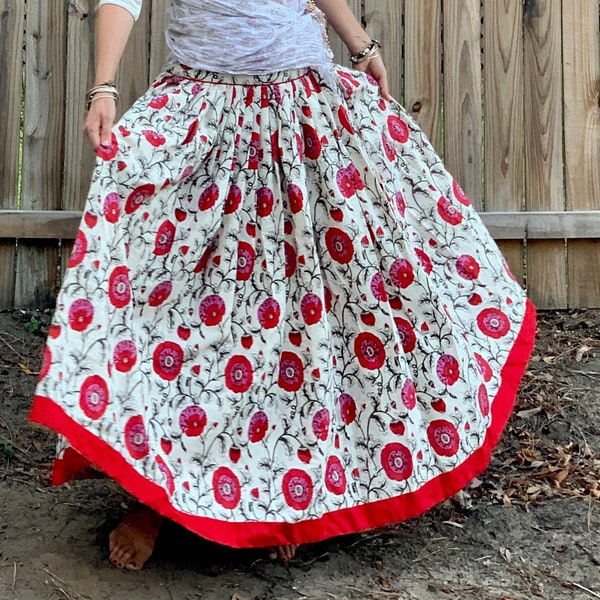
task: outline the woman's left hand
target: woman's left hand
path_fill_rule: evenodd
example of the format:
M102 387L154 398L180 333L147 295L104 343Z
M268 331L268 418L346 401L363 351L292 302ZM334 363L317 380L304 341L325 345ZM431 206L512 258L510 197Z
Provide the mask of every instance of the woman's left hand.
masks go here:
M365 72L372 76L377 81L383 98L389 101L393 101L393 99L389 92L389 87L386 68L381 57L379 55L372 58L356 64L354 68L360 71Z

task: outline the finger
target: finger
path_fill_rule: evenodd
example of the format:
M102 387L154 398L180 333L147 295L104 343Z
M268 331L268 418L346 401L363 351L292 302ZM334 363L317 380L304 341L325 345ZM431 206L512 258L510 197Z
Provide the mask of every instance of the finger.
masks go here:
M387 100L390 101L392 100L392 96L390 95L389 88L389 84L387 79L387 75L384 73L381 77L378 83L381 91L382 96Z
M99 121L89 114L85 124L84 129L87 134L90 141L94 149L97 149L100 144L100 132Z
M111 132L113 124L113 120L111 116L103 114L101 124L101 145L105 147L111 147Z

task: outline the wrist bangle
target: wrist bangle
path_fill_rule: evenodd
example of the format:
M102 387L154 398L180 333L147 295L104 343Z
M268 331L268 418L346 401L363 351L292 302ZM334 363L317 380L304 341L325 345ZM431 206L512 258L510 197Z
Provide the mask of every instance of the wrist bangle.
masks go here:
M92 103L95 98L99 98L112 97L117 102L120 100L120 95L113 81L107 81L92 88L86 93L86 110L89 111Z
M357 64L366 60L373 58L377 54L378 50L382 47L380 42L378 40L372 39L370 43L360 52L356 54L350 56L350 62L353 64Z

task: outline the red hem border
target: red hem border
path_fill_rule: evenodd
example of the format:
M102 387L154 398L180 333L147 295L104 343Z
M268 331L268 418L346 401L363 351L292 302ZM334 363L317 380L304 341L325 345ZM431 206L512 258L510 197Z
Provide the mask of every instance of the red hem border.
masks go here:
M533 349L536 325L536 309L528 299L524 318L518 335L501 372L501 385L492 403L491 422L483 444L458 467L431 480L416 491L398 496L328 513L319 518L294 523L276 522L232 522L191 515L173 507L165 490L142 476L115 450L77 423L49 398L36 395L30 417L31 421L49 427L65 437L76 452L68 450L64 459L55 461L52 480L53 485L61 485L91 463L85 457L93 457L93 463L139 500L165 517L178 523L204 538L214 542L238 548L262 547L275 545L312 543L328 538L380 527L412 518L454 495L488 466L492 449L497 443L512 411L518 388Z

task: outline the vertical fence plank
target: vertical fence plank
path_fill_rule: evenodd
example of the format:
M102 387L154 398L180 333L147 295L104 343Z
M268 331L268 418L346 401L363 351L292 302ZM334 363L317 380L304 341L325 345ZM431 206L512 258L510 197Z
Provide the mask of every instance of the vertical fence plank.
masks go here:
M62 192L62 176L64 137L65 80L66 48L66 4L61 2L28 2L26 33L26 84L21 209L59 209ZM58 252L57 244L18 240L15 302L18 307L41 307L51 304L56 284Z
M152 80L159 74L165 63L168 56L168 48L165 39L165 33L167 22L167 8L170 4L170 0L152 0L150 16L150 79Z
M526 171L526 194L528 210L564 210L565 204L563 169L562 66L562 30L560 12L556 10L556 0L539 0L524 5L524 64L526 84L524 88L525 108ZM527 275L529 294L536 305L546 308L567 308L567 278L564 240L530 240L527 244Z
M0 122L0 209L18 208L19 169L20 165L20 123L22 96L23 58L22 48L25 17L25 0L0 0L0 102L3 112ZM15 273L15 240L0 240L0 309L12 308L14 301Z
M523 96L523 76L522 9L521 0L485 0L483 5L484 13L484 56L485 172L484 182L486 211L522 210L524 193L523 176L524 147ZM516 278L522 282L524 274L523 255L523 243L519 241L505 241L498 244Z
M482 167L483 116L482 111L481 59L480 38L481 33L479 0L445 0L444 5L443 17L444 39L444 100L445 158L450 170L459 181L477 209L483 209Z
M383 45L381 52L389 76L390 94L400 102L404 102L403 75L403 31L402 24L404 4L404 0L365 0L365 19L368 31L372 37L379 40Z
M442 13L441 0L406 0L405 5L404 79L405 83L404 101L407 110L418 123L428 136L432 144L440 154L443 154L441 125L442 83Z
M562 0L563 22L564 111L565 127L565 165L567 208L571 210L600 210L600 60L598 42L599 9L598 0L578 0L577 2ZM569 305L580 307L598 307L600 295L600 239L591 241L568 241L568 275Z

